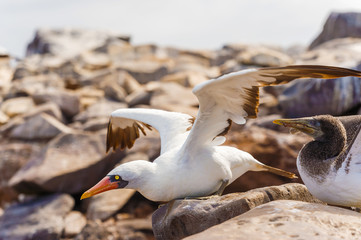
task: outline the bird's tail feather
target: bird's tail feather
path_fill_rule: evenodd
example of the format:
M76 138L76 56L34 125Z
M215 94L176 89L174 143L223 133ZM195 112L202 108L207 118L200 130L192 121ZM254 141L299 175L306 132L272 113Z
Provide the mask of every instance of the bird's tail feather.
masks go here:
M258 165L257 167L259 171L267 171L272 173L278 175L292 179L297 178L299 178L293 173L289 172L276 168L262 164L263 165Z

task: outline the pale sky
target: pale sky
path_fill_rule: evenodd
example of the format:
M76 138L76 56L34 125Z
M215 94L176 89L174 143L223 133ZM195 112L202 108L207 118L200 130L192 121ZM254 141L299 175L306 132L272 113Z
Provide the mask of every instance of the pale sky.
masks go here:
M161 46L173 46L182 48L213 49L220 49L224 44L238 42L271 44L286 47L296 44L308 45L319 33L327 17L331 11L361 11L361 0L183 0L179 1L171 0L34 0L0 0L0 45L13 54L20 57L24 55L27 43L33 38L35 30L40 27L69 27L111 30L130 35L133 44L154 43Z

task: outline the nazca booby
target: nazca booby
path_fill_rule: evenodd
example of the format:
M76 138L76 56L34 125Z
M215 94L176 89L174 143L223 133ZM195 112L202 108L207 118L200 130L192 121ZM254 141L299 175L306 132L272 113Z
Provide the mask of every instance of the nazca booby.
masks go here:
M334 78L346 76L360 76L359 72L348 69L334 67L310 65L240 70L196 85L193 90L199 102L199 110L196 119L186 114L152 109L119 109L110 114L107 136L107 151L111 148L131 148L139 135L139 130L145 135L145 128L155 127L160 134L161 142L161 152L159 157L152 162L138 160L122 164L114 169L98 183L82 195L81 200L108 190L120 188L129 188L137 190L144 196L152 201L165 202L180 198L208 196L213 193L221 194L226 186L248 171L267 171L290 178L296 178L294 174L262 164L248 153L229 146L220 146L225 140L224 136L230 128L231 123L244 124L247 118L253 118L257 116L259 101L259 87L286 83L296 78Z
M361 136L360 132L361 126L361 115L348 116L342 117L335 117L328 115L318 115L320 116L292 119L280 119L273 122L307 134L314 138L314 140L306 144L300 151L297 158L297 167L300 175L303 181L311 193L317 198L329 204L350 207L361 207Z

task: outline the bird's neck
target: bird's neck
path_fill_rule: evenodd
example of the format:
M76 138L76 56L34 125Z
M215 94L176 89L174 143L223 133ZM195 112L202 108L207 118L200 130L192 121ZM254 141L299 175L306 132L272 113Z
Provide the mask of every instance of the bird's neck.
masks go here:
M306 172L313 176L317 176L321 177L328 174L331 166L336 159L340 155L345 151L346 143L346 135L342 133L337 133L333 132L330 136L325 135L319 140L315 140L306 144L300 152L299 159L299 163Z

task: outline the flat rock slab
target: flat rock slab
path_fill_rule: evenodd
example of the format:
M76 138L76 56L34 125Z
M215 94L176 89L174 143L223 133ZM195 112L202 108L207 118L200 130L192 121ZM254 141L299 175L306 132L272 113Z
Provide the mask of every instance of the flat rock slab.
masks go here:
M31 201L14 205L6 209L0 219L0 240L21 240L25 239L30 240L46 240L59 239L62 233L64 226L64 217L70 212L74 205L74 201L72 197L66 194L57 194L35 199Z
M27 164L20 169L10 180L10 185L20 192L32 194L47 192L61 192L73 194L80 193L86 190L95 184L109 172L114 166L124 156L124 152L118 151L105 155L105 136L98 134L74 133L72 134L61 134L49 142L41 151L38 155L29 160Z
M353 211L337 207L329 206L320 204L286 200L279 200L262 205L255 208L246 213L231 219L223 223L208 229L198 234L185 238L188 240L200 240L206 239L211 240L226 239L230 240L235 239L239 240L244 239L260 240L283 239L355 239L361 239L361 214Z
M321 202L312 196L304 185L295 183L278 186L274 186L256 189L241 193L235 193L222 196L215 196L206 200L177 200L166 204L153 213L152 219L153 231L156 239L181 239L190 235L198 233L204 230L248 211L258 206L271 201L284 199L289 200L296 200L308 202Z

